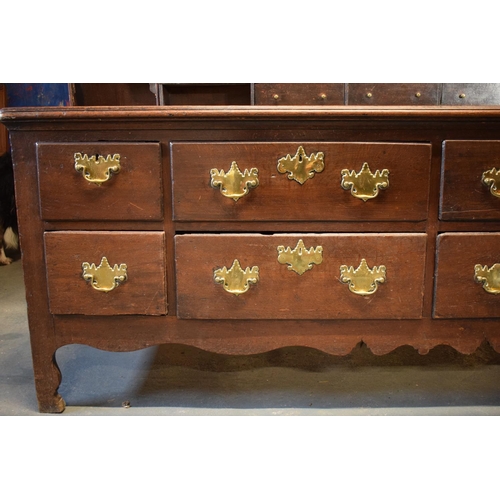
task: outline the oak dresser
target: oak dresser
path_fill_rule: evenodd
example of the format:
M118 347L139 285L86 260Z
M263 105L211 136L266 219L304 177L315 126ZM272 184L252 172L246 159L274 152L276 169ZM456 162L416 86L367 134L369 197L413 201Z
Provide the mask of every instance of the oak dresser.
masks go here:
M346 355L362 340L375 354L384 354L402 345L411 345L423 355L438 344L448 344L462 353L471 353L485 340L500 352L500 107L386 106L168 106L35 108L3 109L0 119L9 129L15 169L16 191L37 396L41 412L62 412L65 404L58 392L61 376L54 357L59 346L76 343L112 351L128 351L166 343L180 343L219 353L250 354L288 346L307 346L337 355Z

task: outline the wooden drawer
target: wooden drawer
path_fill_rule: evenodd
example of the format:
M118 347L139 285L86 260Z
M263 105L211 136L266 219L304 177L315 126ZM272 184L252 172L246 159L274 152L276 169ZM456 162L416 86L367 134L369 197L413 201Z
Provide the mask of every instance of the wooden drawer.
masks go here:
M438 84L434 83L409 83L397 84L375 83L352 83L348 85L348 105L435 105L439 104L439 99Z
M434 318L477 318L500 317L500 294L488 292L483 286L486 282L481 277L488 278L488 284L500 286L500 272L491 268L496 264L500 268L500 233L444 233L438 236L437 245L437 264L435 290ZM476 265L482 266L477 271L476 277Z
M500 197L493 195L488 181L482 182L483 174L494 169L500 170L500 141L444 141L443 146L442 183L440 206L440 219L445 220L491 220L500 219ZM495 179L494 171L484 175L486 179ZM500 195L500 175L497 184L499 189L496 193Z
M173 187L173 218L178 221L222 221L226 220L291 221L309 220L314 221L380 221L395 220L412 221L425 220L427 216L431 144L399 143L203 143L173 142L171 148ZM383 173L386 168L388 172L389 187L380 189L376 197L365 201L352 195L351 190L342 188L343 173L360 175L358 182L368 183L367 178ZM222 186L231 194L231 183L235 180L239 193L248 192L236 200L222 195ZM322 160L318 158L320 153L324 154ZM375 182L382 180L376 176ZM293 170L295 177L290 179Z
M41 212L42 218L46 220L163 220L162 174L159 143L120 143L96 142L94 143L38 143L37 151ZM96 160L103 157L99 162L105 173L109 167L114 168L119 160L119 172L110 174L109 180L99 183L93 181L105 178L104 174L100 173L92 177L92 181L86 180L82 171L77 171L75 165L92 165L92 160L87 161L84 155L90 158L94 156ZM78 154L82 155L79 161L74 157Z
M175 237L177 290L177 314L178 318L213 319L372 319L421 318L422 306L426 234L305 234L255 235L228 234L224 235L179 235ZM372 284L379 286L374 293L363 295L350 291L350 284L342 282L342 276L352 279L356 292L373 292ZM383 276L383 269L377 270L373 267L385 266L385 282L375 282ZM358 270L363 258L371 271ZM254 283L246 281L256 279L258 273L258 281ZM289 269L289 263L293 263L294 269Z
M45 233L46 268L50 306L50 311L54 314L114 315L162 315L167 313L164 232L80 232L62 231ZM107 267L103 257L107 259L110 268L117 266L116 272L89 269L84 263L103 268ZM122 264L126 264L126 280L119 283L119 277L124 275ZM93 286L90 275L98 275ZM83 279L84 269L90 280ZM104 291L113 287L118 281L118 286L108 291Z
M462 105L469 106L474 105L478 106L489 105L500 105L500 83L444 83L443 87L441 104L446 105Z
M264 84L254 84L254 99L256 105L344 105L344 91L345 85L342 83L318 84L294 84L272 83L266 83Z

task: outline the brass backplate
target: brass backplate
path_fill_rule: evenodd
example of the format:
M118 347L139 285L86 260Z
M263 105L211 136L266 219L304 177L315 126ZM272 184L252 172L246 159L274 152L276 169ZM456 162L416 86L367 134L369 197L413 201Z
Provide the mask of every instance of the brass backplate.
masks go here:
M313 268L313 264L320 265L323 259L322 251L323 253L323 246L312 247L308 250L305 246L301 238L293 250L289 247L285 248L283 245L277 246L278 256L278 262L281 264L288 264L288 269L294 271L300 275Z
M232 266L229 270L225 267L214 270L214 281L218 284L222 284L226 291L237 296L242 294L248 291L250 287L250 284L256 284L259 280L259 270L258 266L248 267L244 270L242 268L238 259L234 259Z
M82 173L83 177L88 181L99 185L109 180L112 174L117 174L120 170L120 155L118 154L104 156L98 155L89 156L86 154L76 153L74 154L75 166L75 170Z
M95 290L107 293L113 290L121 283L127 280L127 264L115 264L112 268L110 265L106 257L102 257L100 264L97 267L94 263L90 264L87 262L82 263L83 273L82 277L87 281L89 281Z
M487 265L476 264L474 268L474 274L475 282L482 283L485 291L492 294L500 294L500 263L496 263L488 269Z
M379 283L384 283L386 279L386 269L385 265L377 266L370 270L364 257L356 270L353 266L341 265L340 268L340 279L342 283L347 283L351 292L355 294L364 296L373 294L377 291Z
M375 198L379 193L379 189L385 189L389 187L389 169L384 169L381 171L377 170L373 174L365 161L360 171L356 173L354 170L343 169L341 172L341 187L346 190L350 190L352 195L353 196L362 200L365 202L369 199Z
M497 189L500 185L500 169L493 168L482 173L482 183L489 188L491 194L496 197L500 197L500 191Z
M321 173L324 169L324 152L313 153L308 156L305 152L304 147L300 145L296 153L293 157L289 154L285 157L279 159L277 167L278 172L288 174L288 179L297 181L301 185L315 176L315 173Z
M230 168L226 174L223 170L212 169L210 172L211 179L210 184L215 189L219 188L222 195L237 201L242 197L248 194L251 188L255 188L259 185L258 172L258 168L245 169L243 173L239 168L236 161L233 161Z

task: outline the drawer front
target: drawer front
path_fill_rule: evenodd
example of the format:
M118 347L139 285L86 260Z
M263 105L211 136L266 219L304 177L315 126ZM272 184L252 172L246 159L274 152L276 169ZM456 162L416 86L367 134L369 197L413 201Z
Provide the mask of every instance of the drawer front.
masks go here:
M489 318L500 317L500 233L444 233L437 237L437 266L435 290L434 318Z
M352 83L348 85L348 105L435 105L439 104L438 84L434 83L412 83L396 84L374 83Z
M185 319L387 319L421 318L423 287L426 235L397 233L363 235L341 234L225 235L179 235L175 237L177 290L177 317Z
M401 220L412 221L425 220L427 216L431 149L430 144L372 143L179 143L171 143L174 219L178 221L222 221L226 220L293 221L307 220L320 221L374 221ZM359 194L369 192L377 196L365 200L353 195L353 189ZM383 184L387 179L389 184L384 189Z
M97 143L39 143L37 147L37 155L40 193L41 215L44 220L163 220L162 174L159 143Z
M344 105L344 90L345 86L343 83L329 84L299 84L268 83L264 84L254 84L254 97L256 105Z
M162 315L167 313L164 232L80 232L62 231L45 233L46 268L49 294L50 310L53 314L120 315L136 314L141 315Z
M500 141L444 141L443 148L442 184L440 206L440 219L445 220L495 220L500 219L500 175L495 175L496 170L500 171Z
M444 83L442 94L442 105L463 105L468 106L473 105L477 106L488 105L500 105L500 83Z

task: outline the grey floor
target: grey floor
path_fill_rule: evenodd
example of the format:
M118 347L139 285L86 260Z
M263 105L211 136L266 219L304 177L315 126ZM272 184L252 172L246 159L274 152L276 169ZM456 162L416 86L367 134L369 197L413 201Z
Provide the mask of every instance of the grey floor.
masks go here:
M402 347L385 356L375 356L362 344L346 357L330 356L312 349L288 348L251 356L229 356L213 354L189 347L178 345L156 347L129 353L111 353L80 345L65 346L57 351L57 359L63 376L60 392L68 406L63 415L365 415L500 415L500 356L487 343L467 357L445 346L438 346L424 357L408 346ZM0 415L38 415L32 368L21 262L18 258L12 265L0 267Z

